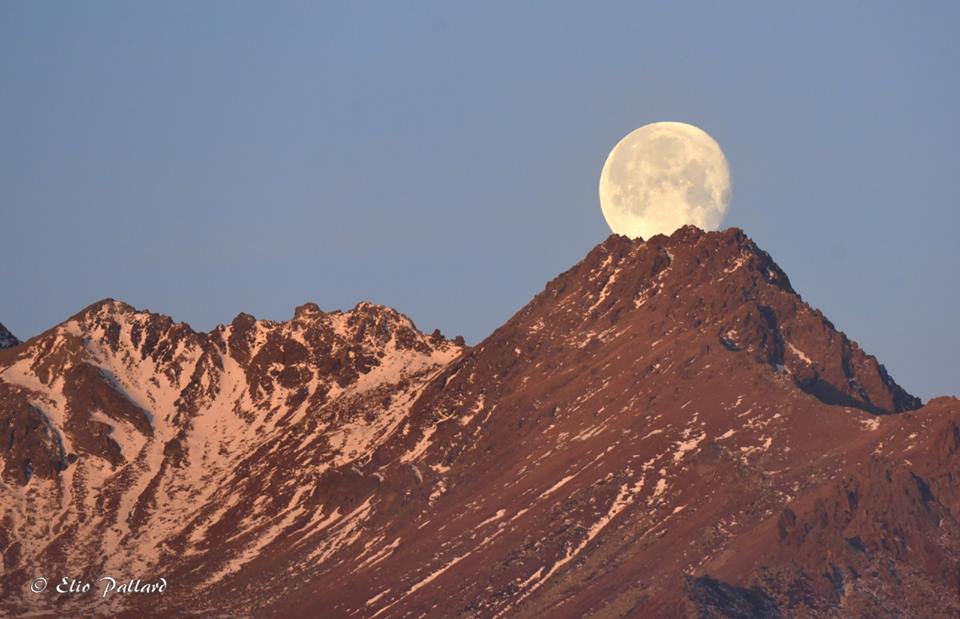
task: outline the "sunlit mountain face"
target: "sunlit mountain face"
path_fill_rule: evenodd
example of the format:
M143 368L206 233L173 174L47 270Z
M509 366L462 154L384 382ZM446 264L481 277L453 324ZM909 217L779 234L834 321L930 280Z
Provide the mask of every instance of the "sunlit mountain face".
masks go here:
M420 331L409 318L391 308L363 302L345 313L303 304L285 323L242 315L208 333L114 300L100 302L23 344L10 336L0 356L0 549L2 614L173 616L388 617L711 617L956 616L960 611L955 579L960 541L960 402L950 397L922 403L899 386L881 364L804 301L772 258L738 229L708 233L689 226L645 241L611 235L477 346ZM103 592L102 576L165 585L162 592ZM63 576L93 583L94 594L56 592ZM41 593L30 590L40 576L50 581Z

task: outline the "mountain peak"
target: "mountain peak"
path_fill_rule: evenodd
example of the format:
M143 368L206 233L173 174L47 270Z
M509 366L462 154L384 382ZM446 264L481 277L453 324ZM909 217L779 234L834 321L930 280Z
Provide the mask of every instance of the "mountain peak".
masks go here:
M705 231L693 225L685 225L669 235L658 234L647 240L630 238L620 235L612 234L589 253L582 262L574 267L596 268L601 262L603 267L611 266L610 257L618 262L614 268L629 268L643 263L644 259L657 254L666 255L670 260L658 262L658 267L673 266L675 257L682 259L677 263L700 273L693 278L703 279L703 274L720 277L710 271L723 270L728 274L745 266L750 270L758 272L769 282L789 292L794 293L788 277L767 252L762 249L740 228L731 228L721 231ZM623 265L620 260L627 260Z
M19 339L14 336L3 324L0 324L0 350L13 347L18 345L21 343Z
M708 346L740 354L771 371L783 374L799 389L829 404L853 407L877 413L907 410L919 407L921 402L896 384L883 366L840 332L818 311L805 303L775 261L739 228L709 233L687 225L669 236L657 235L646 241L612 235L588 253L581 262L554 280L513 319L524 323L523 329L538 329L537 324L550 325L538 339L557 341L580 341L592 334L605 343L624 333L639 350L665 339L675 346ZM673 351L677 355L694 355L695 349ZM683 345L681 336L692 341Z
M324 314L317 304L312 302L308 302L294 308L294 318L296 319L314 317Z
M127 314L134 313L138 310L131 305L113 298L108 297L99 300L87 306L75 314L76 317L115 314Z

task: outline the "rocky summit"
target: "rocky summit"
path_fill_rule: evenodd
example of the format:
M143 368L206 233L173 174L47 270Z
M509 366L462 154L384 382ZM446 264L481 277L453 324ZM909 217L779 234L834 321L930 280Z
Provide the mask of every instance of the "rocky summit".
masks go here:
M801 299L777 264L739 229L708 233L689 227L644 241L610 236L476 347L418 330L410 319L390 308L363 302L347 312L325 312L308 303L283 323L243 315L207 333L114 300L100 302L25 343L0 351L0 553L0 614L162 616L391 617L956 617L960 612L956 567L960 553L960 401L945 396L923 404L897 384L884 367ZM91 583L101 577L166 583L162 593L58 594L53 587L63 576ZM38 576L52 581L41 594L30 591Z
M0 324L0 350L12 347L20 344L20 342L4 325Z

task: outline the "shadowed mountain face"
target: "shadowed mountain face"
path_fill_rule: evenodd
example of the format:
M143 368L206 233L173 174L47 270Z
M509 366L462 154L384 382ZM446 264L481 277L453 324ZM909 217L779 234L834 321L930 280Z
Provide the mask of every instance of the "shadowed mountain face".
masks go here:
M955 568L960 550L960 401L943 397L924 406L895 383L886 370L797 295L778 266L738 229L709 234L689 227L644 242L611 236L476 347L419 332L407 318L388 308L364 303L348 312L325 313L307 304L288 322L258 321L245 314L207 334L115 301L102 302L0 357L2 601L3 612L176 614L361 617L954 616L960 611ZM87 597L28 592L36 575L104 576L168 580L164 595Z
M19 344L20 342L4 325L0 324L0 350L13 347Z

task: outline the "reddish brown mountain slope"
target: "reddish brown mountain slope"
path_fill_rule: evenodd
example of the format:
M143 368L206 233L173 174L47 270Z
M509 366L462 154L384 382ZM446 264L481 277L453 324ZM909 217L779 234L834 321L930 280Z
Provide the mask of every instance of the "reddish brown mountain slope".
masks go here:
M208 334L108 301L0 357L0 429L14 438L3 459L4 520L0 523L5 609L150 613L352 617L953 616L960 611L957 587L960 402L943 397L922 408L879 364L800 299L778 266L738 229L713 234L687 228L643 242L611 236L474 349L421 333L393 310L365 304L343 315L305 305L289 323L256 322L246 315ZM34 574L68 572L164 575L171 584L162 598L84 599L28 594L27 585Z

